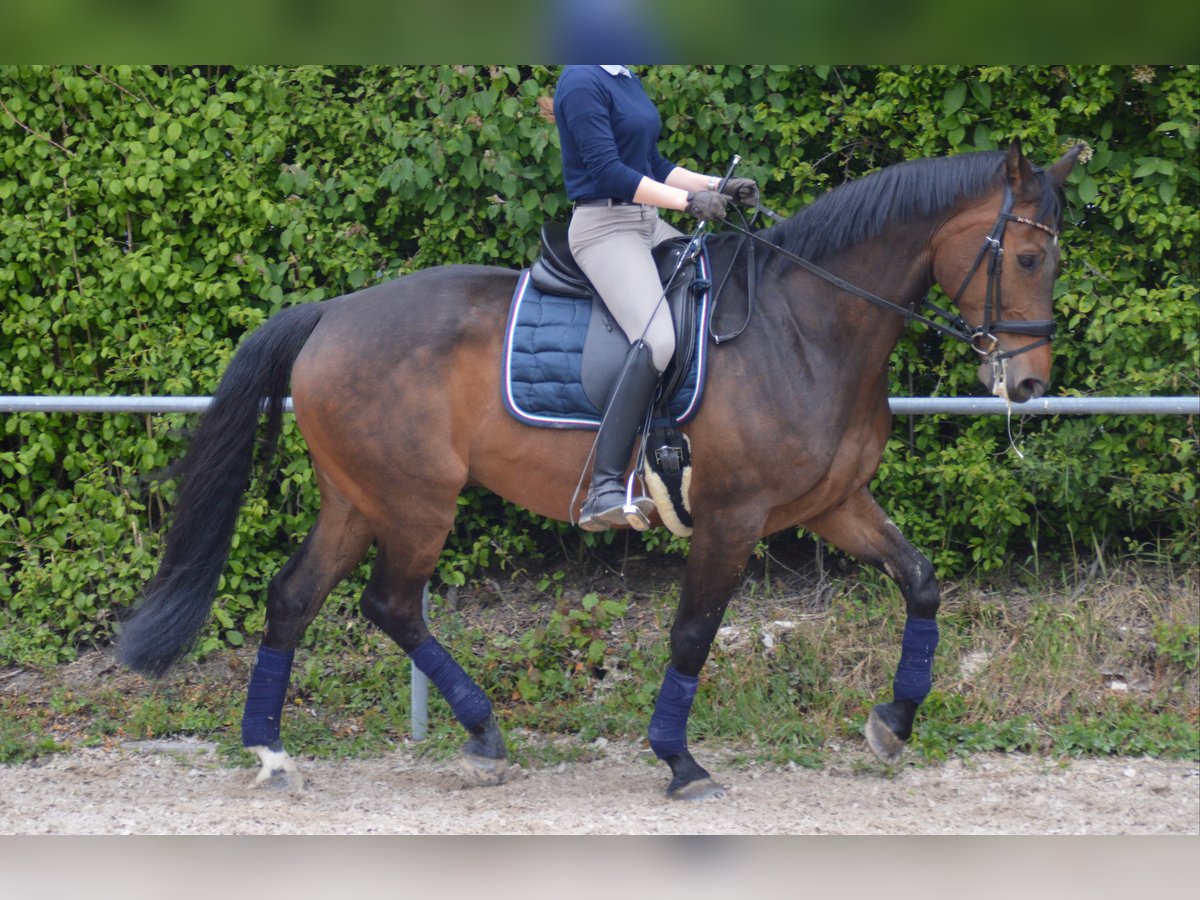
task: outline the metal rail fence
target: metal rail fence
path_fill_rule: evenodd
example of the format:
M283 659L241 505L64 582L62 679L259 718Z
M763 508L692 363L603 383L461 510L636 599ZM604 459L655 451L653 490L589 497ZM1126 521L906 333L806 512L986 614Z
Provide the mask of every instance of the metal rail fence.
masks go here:
M1200 396L1178 396L1174 397L1053 397L1009 405L1000 398L942 397L897 397L888 399L891 410L895 415L998 415L1011 413L1017 415L1200 415ZM211 397L202 396L166 397L124 396L0 396L0 413L134 413L147 414L204 412L211 403ZM414 740L423 740L427 733L428 679L413 664L411 675L411 727ZM428 584L422 596L423 613L428 613ZM291 398L286 401L285 410L291 411Z
M204 396L156 397L136 396L28 396L0 396L0 413L31 412L54 413L142 413L147 414L204 412L212 399ZM1200 415L1200 396L1170 396L1166 397L1048 397L1022 403L1011 403L1011 413L1015 415ZM923 415L938 414L961 415L1001 415L1010 413L1009 405L1003 399L992 397L894 397L889 400L892 413L899 415ZM291 411L290 398L284 408Z

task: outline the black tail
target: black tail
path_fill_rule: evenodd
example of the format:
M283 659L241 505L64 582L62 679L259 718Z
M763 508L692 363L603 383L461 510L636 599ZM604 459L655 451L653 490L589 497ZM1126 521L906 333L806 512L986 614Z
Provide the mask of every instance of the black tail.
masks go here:
M265 400L268 416L264 460L270 462L281 426L282 412L294 361L321 317L321 304L311 304L285 309L248 337L234 356L184 458L178 495L159 570L145 588L143 601L121 630L117 646L117 659L134 670L156 676L164 674L193 643L209 617L219 578L229 553L234 528L252 470L257 425Z

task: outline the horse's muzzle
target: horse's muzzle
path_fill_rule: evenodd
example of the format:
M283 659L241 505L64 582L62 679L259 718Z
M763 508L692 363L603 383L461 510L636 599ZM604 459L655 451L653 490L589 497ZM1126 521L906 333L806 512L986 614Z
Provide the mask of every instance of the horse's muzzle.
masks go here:
M1010 359L998 360L994 357L990 357L980 365L978 372L979 380L993 395L1008 399L1013 402L1020 403L1039 398L1045 394L1048 386L1044 379L1033 373L1019 371L1025 367L1010 364Z

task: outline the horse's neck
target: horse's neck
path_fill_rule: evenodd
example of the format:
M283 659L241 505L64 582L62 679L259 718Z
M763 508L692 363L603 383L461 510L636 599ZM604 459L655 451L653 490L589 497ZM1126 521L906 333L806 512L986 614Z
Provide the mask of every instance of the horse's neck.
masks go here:
M790 314L802 333L838 334L858 349L860 364L872 360L883 366L899 339L907 321L901 313L872 304L866 300L853 296L797 265L788 265L781 275L783 285L777 296L791 307ZM928 253L928 235L919 229L906 228L866 241L820 263L822 268L860 289L908 310L915 308L926 295L932 284Z

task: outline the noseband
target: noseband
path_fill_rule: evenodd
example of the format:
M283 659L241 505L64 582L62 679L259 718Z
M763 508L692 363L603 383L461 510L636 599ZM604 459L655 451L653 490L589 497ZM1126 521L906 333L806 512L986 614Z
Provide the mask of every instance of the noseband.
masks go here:
M997 219L953 299L954 305L958 307L963 294L986 256L988 260L983 324L969 331L971 345L980 355L988 358L994 365L1040 346L1050 343L1056 331L1054 320L993 320L993 313L1002 314L1001 285L1002 262L1004 253L1003 242L1007 223L1011 221L1040 229L1051 235L1056 245L1059 235L1058 231L1040 222L1012 214L1014 199L1010 188L1005 184L1002 206ZM998 333L1009 333L1041 337L1042 339L1015 350L997 353ZM967 324L959 319L965 329Z

